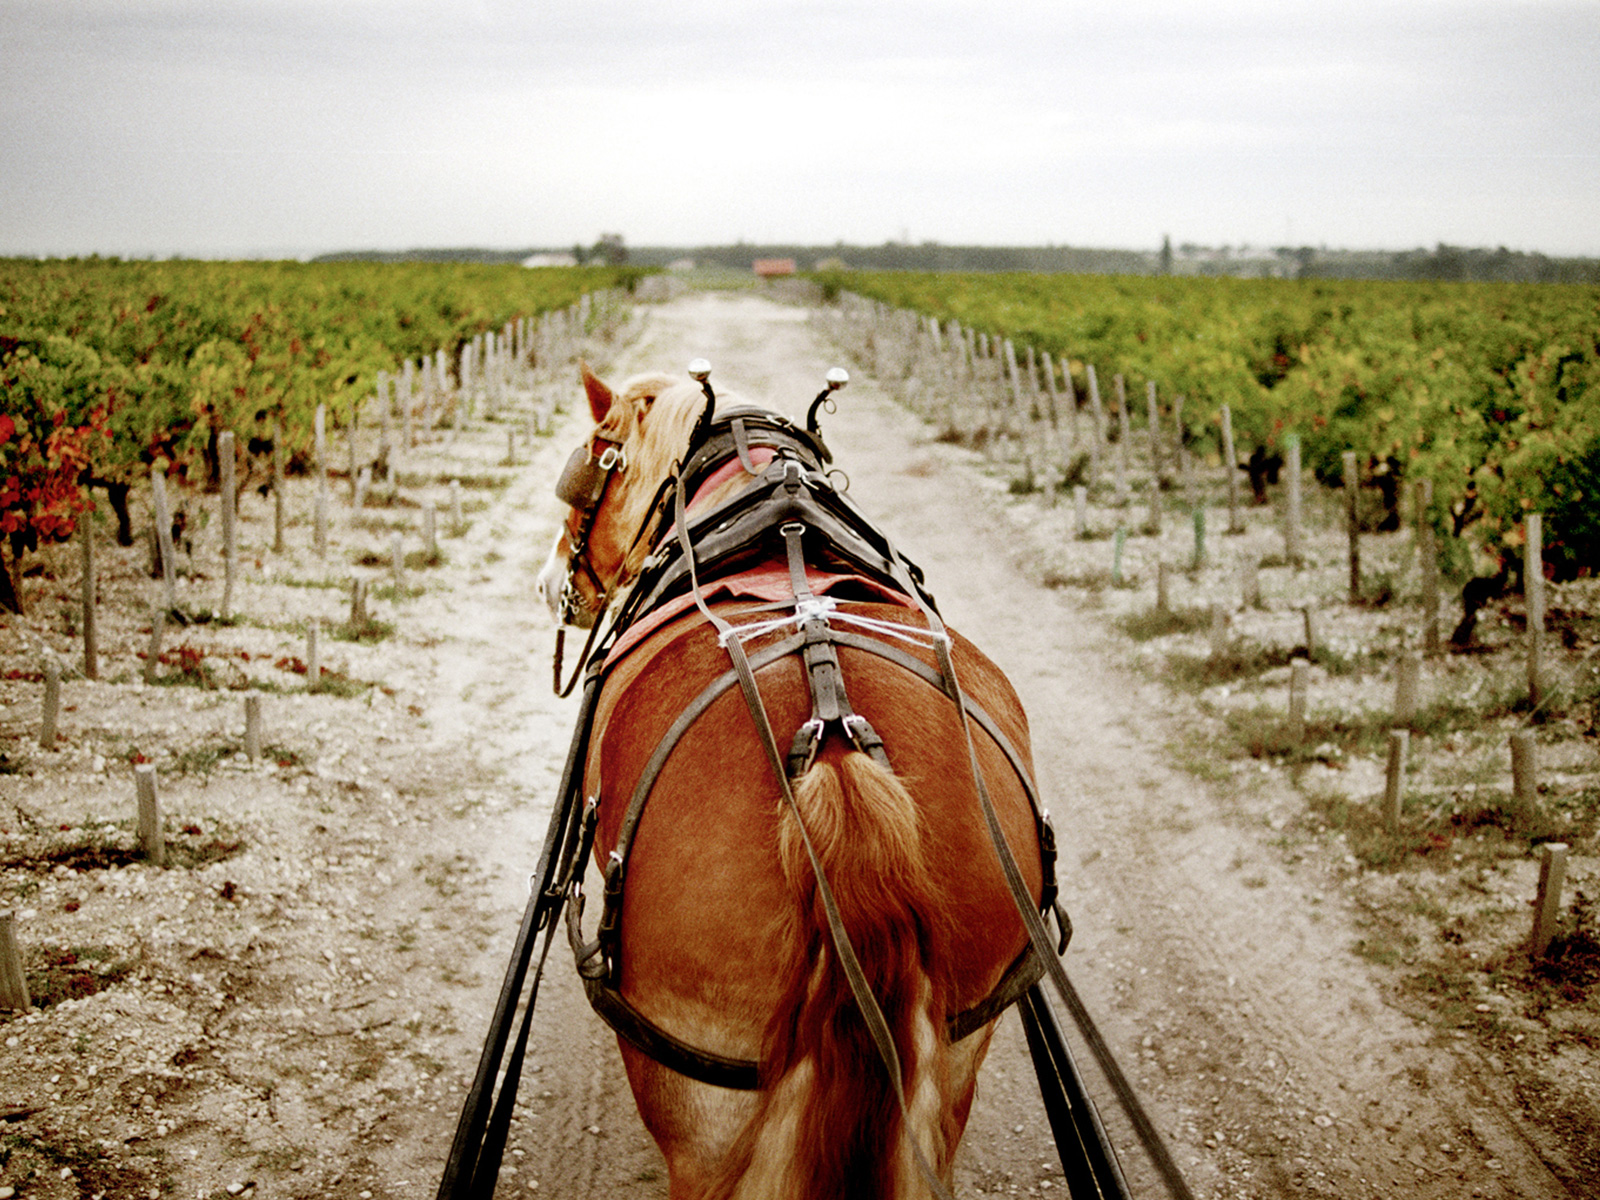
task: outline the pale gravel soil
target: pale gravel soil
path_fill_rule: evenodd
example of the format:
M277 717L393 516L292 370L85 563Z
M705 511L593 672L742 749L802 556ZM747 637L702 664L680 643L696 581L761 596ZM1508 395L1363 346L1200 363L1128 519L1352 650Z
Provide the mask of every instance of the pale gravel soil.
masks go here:
M61 749L32 750L38 685L1 680L0 746L19 773L0 775L0 853L39 848L88 824L120 823L111 840L131 838L130 750L157 759L168 825L243 843L239 854L197 869L133 867L0 873L0 905L18 908L25 944L102 948L131 969L115 987L0 1023L0 1133L11 1152L0 1181L21 1196L431 1196L498 988L566 748L574 707L549 694L551 627L531 588L560 513L549 488L582 423L570 412L554 438L523 450L511 482L445 541L446 566L413 572L424 594L375 604L398 632L375 646L325 642L324 663L384 687L354 698L294 694L302 679L271 664L304 651L296 619L342 620L343 592L299 585L324 576L307 549L275 563L265 503L246 505L244 624L193 627L173 640L251 651L239 668L287 689L266 697L268 740L288 766L198 762L243 735L239 693L137 685L143 551L110 551L106 683L67 682ZM1038 550L967 454L935 443L921 425L859 377L823 426L856 500L924 570L946 617L1008 671L1030 715L1041 782L1061 837L1063 898L1077 928L1066 964L1199 1196L1568 1197L1532 1147L1507 1081L1471 1043L1441 1036L1392 1005L1382 978L1352 952L1356 916L1341 874L1317 855L1293 861L1274 842L1269 821L1302 803L1282 779L1206 785L1173 764L1182 708L1131 666L1128 645L1075 593L1040 587ZM665 1195L660 1159L637 1120L610 1034L588 1010L560 945L540 998L533 1059L500 1195ZM797 308L714 294L647 310L644 334L607 366L612 377L710 358L718 385L801 416L832 360ZM995 1043L957 1169L957 1191L1046 1195L1062 1187L1016 1022L1008 1017ZM73 657L53 594L76 588L75 560L60 554L60 579L32 583L33 615L0 626L0 668L31 670L42 641ZM501 426L419 450L406 470L485 474L505 452ZM326 575L345 579L355 547L386 548L387 529L340 523ZM215 555L200 546L192 599L221 594ZM1162 1191L1132 1150L1124 1158L1141 1197ZM1112 1132L1126 1145L1125 1125L1097 1086ZM416 521L416 509L374 509L373 519Z

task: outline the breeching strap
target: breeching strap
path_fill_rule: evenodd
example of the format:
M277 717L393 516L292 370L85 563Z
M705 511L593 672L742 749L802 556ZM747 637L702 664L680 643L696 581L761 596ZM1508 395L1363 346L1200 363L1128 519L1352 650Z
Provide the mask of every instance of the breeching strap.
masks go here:
M900 1058L886 1019L873 993L844 927L842 917L814 845L804 823L752 669L732 626L709 608L699 587L693 547L687 531L685 492L680 475L675 491L676 532L689 570L692 594L703 616L716 629L731 658L771 770L780 787L784 803L796 823L816 881L817 891L826 912L830 938L858 1009L885 1066L903 1117L908 1115ZM919 1170L932 1193L940 1200L954 1200L930 1164L920 1143L905 1129Z

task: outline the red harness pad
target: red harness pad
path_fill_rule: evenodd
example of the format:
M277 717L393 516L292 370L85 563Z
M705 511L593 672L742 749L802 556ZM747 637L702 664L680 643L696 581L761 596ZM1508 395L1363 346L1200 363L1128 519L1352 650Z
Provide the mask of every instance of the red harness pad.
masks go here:
M796 598L787 565L773 562L716 580L702 589L702 596L708 604L723 600L747 600L763 603L795 602ZM676 597L648 613L625 631L606 656L604 669L609 671L629 652L656 631L696 606L691 593ZM863 576L851 574L832 574L807 564L806 569L807 584L814 595L823 596L845 584L868 593L874 601L910 608L915 607L904 594Z

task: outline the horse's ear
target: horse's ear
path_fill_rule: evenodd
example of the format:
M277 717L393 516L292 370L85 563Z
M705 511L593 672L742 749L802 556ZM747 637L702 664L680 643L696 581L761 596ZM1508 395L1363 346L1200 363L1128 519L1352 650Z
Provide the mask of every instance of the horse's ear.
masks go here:
M587 362L581 362L582 377L593 419L597 425L602 422L610 410L614 401L614 395L608 386L593 373Z

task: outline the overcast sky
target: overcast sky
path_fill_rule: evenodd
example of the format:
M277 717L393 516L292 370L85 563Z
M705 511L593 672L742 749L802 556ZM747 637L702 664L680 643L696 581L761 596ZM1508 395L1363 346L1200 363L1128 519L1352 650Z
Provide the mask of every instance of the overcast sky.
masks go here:
M571 246L614 230L636 245L838 240L1141 247L1181 243L1410 248L1439 242L1600 256L1600 0L781 0L0 0L0 254L302 255L338 248Z

